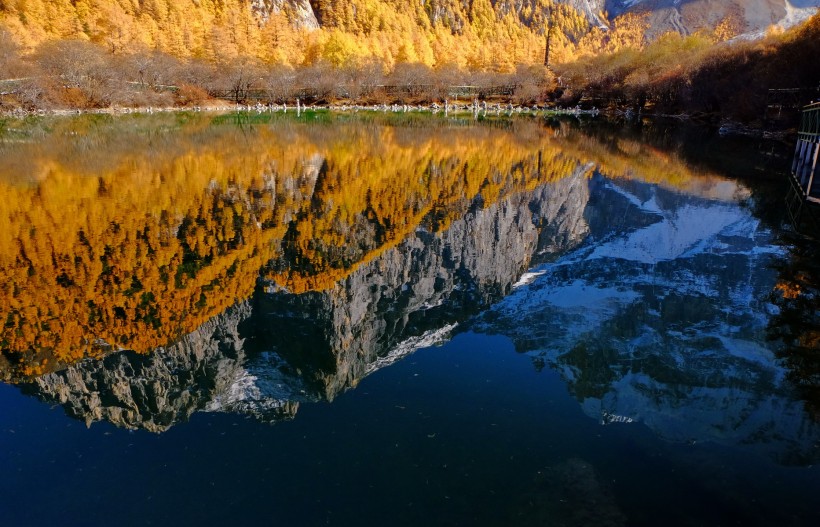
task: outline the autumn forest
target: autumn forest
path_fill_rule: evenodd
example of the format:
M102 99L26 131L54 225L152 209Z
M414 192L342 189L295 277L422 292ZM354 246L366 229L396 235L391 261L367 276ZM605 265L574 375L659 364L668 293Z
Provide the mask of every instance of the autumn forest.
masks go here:
M817 89L820 77L815 68L801 68L802 59L816 55L820 44L820 19L816 17L789 31L773 25L760 39L737 39L742 24L731 15L693 32L652 32L647 14L632 10L610 20L603 16L594 21L567 2L547 0L461 2L457 1L341 0L295 1L269 0L1 0L0 5L0 111L18 110L201 105L220 97L244 104L249 93L265 93L265 102L286 103L298 97L314 103L341 101L372 103L440 102L455 95L452 86L483 87L482 98L502 94L505 101L520 104L581 105L662 113L700 115L754 122L761 115L768 88Z

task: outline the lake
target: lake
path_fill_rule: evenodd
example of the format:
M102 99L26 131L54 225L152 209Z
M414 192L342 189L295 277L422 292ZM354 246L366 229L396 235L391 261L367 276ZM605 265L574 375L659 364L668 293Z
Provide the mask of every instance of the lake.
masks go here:
M813 244L785 227L782 210L789 147L658 122L626 125L536 117L304 112L300 116L264 113L46 117L0 121L0 315L4 321L0 362L0 521L5 525L370 525L493 526L816 525L820 518L820 389L817 269Z

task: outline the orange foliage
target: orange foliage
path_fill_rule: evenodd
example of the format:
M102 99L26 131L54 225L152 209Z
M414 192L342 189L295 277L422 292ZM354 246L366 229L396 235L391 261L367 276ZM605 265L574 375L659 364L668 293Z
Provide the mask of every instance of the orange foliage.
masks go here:
M124 54L143 49L159 50L179 57L202 58L227 62L239 57L254 57L267 62L295 66L324 60L338 67L347 66L368 57L375 58L390 69L397 63L421 63L429 66L451 64L472 68L511 72L517 64L539 64L543 56L543 34L547 9L552 6L553 29L553 52L558 60L567 60L574 39L588 26L585 18L576 10L552 0L526 0L517 11L488 0L469 2L442 0L435 4L397 0L321 0L313 2L322 25L320 30L307 31L287 8L283 12L256 13L248 0L20 0L0 1L0 29L7 28L27 50L31 50L47 40L78 39L100 44L111 53Z

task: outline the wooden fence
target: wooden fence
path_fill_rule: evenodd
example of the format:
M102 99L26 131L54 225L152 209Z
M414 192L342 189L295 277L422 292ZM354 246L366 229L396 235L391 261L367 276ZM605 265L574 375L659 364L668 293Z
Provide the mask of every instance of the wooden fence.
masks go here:
M820 102L816 102L805 107L802 112L790 177L791 187L786 199L787 210L793 223L797 229L803 222L803 215L808 210L814 219L814 212L811 207L820 204ZM814 227L817 227L815 218Z
M820 155L820 101L804 108L798 133L798 138L791 172L794 179L808 200L820 204L820 164L817 159Z

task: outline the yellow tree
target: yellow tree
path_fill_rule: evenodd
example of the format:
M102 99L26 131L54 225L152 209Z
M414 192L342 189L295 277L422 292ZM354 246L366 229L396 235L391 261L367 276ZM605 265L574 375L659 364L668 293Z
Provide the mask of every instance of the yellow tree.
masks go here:
M616 18L610 28L594 27L587 35L582 38L577 47L579 54L594 55L605 53L613 53L625 49L641 50L646 42L646 32L648 25L647 14L627 13Z

